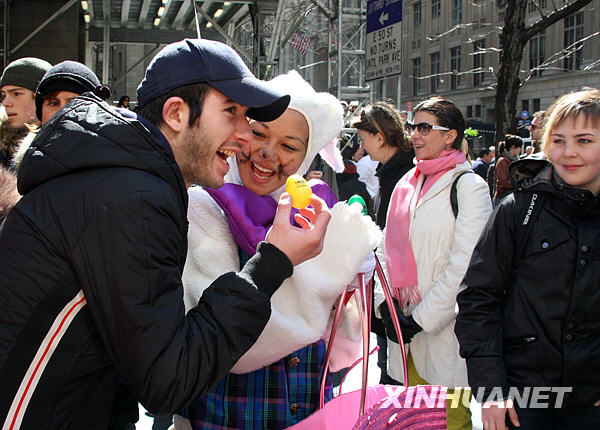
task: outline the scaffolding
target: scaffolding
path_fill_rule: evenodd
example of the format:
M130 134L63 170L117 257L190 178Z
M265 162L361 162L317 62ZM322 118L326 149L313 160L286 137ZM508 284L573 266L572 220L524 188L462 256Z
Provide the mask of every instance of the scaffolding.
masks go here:
M330 22L330 38L328 58L329 78L329 90L341 100L355 100L362 104L370 103L372 98L370 85L365 81L366 17L366 0L330 0L330 5L337 7L337 14Z
M280 0L275 7L267 8L259 2L259 15L253 28L254 36L258 49L255 53L255 71L262 79L268 79L291 68L304 70L326 64L327 78L323 83L327 90L341 100L357 101L361 104L371 103L371 87L365 79L366 0ZM292 49L288 49L288 42L298 33L309 35L311 39L311 53L300 56Z
M195 35L224 41L235 49L258 77L268 79L292 69L300 70L317 90L330 92L341 100L354 101L364 104L371 102L372 96L371 85L365 81L366 0L244 0L224 1L183 0L157 1L86 0L79 9L80 18L85 20L85 38L87 44L103 54L94 61L93 55L88 55L91 69L102 72L102 81L108 84L121 84L125 76L138 69L137 65L148 61L147 56L127 64L116 72L110 69L112 51L107 48L122 45L148 44L154 47ZM60 8L40 25L33 29L22 41L11 47L9 43L9 0L0 0L1 25L3 38L1 48L4 68L15 51L27 44L54 19L81 0L53 0ZM309 37L312 43L308 52L302 52L293 43L300 33Z
M0 0L0 12L2 15L0 22L2 37L2 43L0 46L2 62L2 70L8 65L9 43L8 37L9 21L9 0Z

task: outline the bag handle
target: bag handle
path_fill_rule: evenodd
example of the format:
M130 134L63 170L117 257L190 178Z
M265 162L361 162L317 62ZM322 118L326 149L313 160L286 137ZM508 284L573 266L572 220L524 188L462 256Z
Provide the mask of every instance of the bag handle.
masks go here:
M362 368L363 368L361 389L360 414L364 414L368 373L368 359L369 355L371 308L371 299L370 299L372 288L366 290L364 279L364 273L358 273L358 280L361 306L363 345ZM402 334L397 314L393 302L390 288L377 255L375 255L376 271L380 280L381 284L399 342L401 350L405 386L409 386L406 355ZM319 405L319 409L322 409L324 405L324 391L326 382L326 378L335 337L338 328L345 299L348 292L349 286L346 286L344 292L339 298L334 316L326 354L320 390ZM369 285L373 285L371 280Z
M410 385L408 376L406 352L400 324L394 304L390 287L378 257L375 254L376 267L376 271L379 278L390 313L396 334L399 341L399 344L401 351L403 366L403 371L404 383L407 388Z

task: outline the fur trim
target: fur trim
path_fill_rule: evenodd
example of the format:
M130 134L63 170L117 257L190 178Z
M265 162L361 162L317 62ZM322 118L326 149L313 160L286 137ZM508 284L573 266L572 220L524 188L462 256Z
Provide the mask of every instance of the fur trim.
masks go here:
M39 128L30 129L30 130L21 141L15 154L13 155L12 164L16 170L18 170L22 162L25 155L31 144L39 132Z
M11 127L5 112L4 107L0 111L0 153L9 160L15 152L20 142L27 134L27 129L16 129Z
M17 179L13 172L5 168L0 166L0 221L2 221L8 214L10 210L19 200L21 196L19 194L17 190Z
M182 277L184 288L184 302L186 312L197 305L204 290L218 277L227 272L240 270L237 246L232 237L225 214L211 196L202 187L191 187L188 192L189 196L188 213L189 226L188 231L188 253Z

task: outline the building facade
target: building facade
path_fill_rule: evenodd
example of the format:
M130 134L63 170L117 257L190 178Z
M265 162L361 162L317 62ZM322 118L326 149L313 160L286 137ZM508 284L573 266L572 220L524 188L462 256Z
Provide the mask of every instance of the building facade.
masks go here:
M403 18L403 66L401 107L406 108L432 95L439 95L452 99L462 110L470 124L487 130L494 122L494 110L496 91L495 76L499 68L499 36L502 30L508 0L405 0ZM600 88L600 0L593 0L588 6L551 26L530 40L524 52L520 75L523 85L519 93L517 114L526 111L531 114L539 110L547 109L557 96L584 86ZM533 1L528 6L526 21L528 25L540 20L540 13ZM536 0L543 12L549 13L557 2L549 0Z

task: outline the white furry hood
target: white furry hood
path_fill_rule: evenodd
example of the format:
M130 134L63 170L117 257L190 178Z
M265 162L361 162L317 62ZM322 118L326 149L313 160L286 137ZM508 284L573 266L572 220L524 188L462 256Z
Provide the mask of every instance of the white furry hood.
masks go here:
M337 172L343 171L343 161L337 145L337 138L344 124L343 117L343 109L338 99L329 93L323 92L317 93L297 72L292 70L286 74L280 75L269 81L269 85L290 95L291 99L288 108L298 111L306 118L309 128L309 141L306 156L297 173L304 175L315 157L319 152L322 158Z

